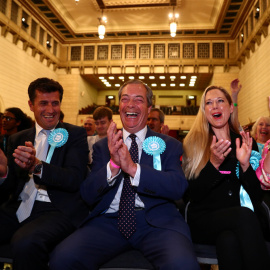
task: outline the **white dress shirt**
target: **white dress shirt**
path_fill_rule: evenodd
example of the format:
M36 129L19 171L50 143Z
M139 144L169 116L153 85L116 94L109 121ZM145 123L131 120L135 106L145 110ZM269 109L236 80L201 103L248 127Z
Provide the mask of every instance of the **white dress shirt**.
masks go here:
M120 184L116 194L109 208L106 212L107 213L113 213L118 211L119 210L119 206L121 194L122 191L124 178L123 177ZM141 158L142 150L143 143L145 139L147 131L147 126L135 134L136 136L136 141L138 145L138 157L139 163ZM138 187L140 182L141 167L137 162L137 169L136 173L134 177L130 177L132 187L133 186L134 186ZM107 180L109 185L113 185L115 183L116 177L120 174L121 170L121 168L116 176L112 177L111 176L112 174L110 168L110 162L108 162L107 167ZM123 127L123 140L125 144L126 143L128 150L131 146L132 139L128 136L132 133L127 132ZM144 208L144 204L139 197L137 193L135 195L135 207L140 207Z

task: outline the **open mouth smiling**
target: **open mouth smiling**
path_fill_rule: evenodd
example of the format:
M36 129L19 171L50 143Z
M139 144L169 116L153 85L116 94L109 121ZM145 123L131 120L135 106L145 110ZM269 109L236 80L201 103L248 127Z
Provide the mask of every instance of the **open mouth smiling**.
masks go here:
M126 117L131 118L136 118L138 115L138 113L132 112L126 112Z
M216 113L212 115L214 118L220 118L222 114L220 113Z

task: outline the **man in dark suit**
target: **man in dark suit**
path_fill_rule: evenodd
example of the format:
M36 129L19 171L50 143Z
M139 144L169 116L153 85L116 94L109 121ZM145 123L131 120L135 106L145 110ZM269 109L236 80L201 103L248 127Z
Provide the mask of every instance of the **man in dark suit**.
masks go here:
M152 90L142 82L137 80L133 80L125 83L119 90L119 108L123 129L117 132L115 123L111 123L107 133L108 137L97 142L94 146L92 171L81 186L82 197L93 210L80 228L58 245L52 254L50 264L51 270L68 269L98 269L104 263L125 250L133 248L140 250L147 259L154 265L155 269L186 269L200 269L194 252L188 227L183 218L176 208L174 201L181 198L187 187L187 182L181 169L180 158L182 154L182 147L180 142L168 136L151 131L146 125L147 119L152 103ZM155 149L155 162L153 162L153 156L146 153L150 153L151 148Z
M87 207L80 198L79 188L81 183L86 176L87 170L88 153L87 136L84 128L65 123L59 122L60 110L63 93L63 87L57 82L47 78L39 78L31 83L28 89L30 110L34 113L36 122L35 127L12 135L9 139L7 159L1 150L0 153L0 198L9 198L0 207L0 244L11 242L13 250L13 269L31 269L36 270L48 269L49 254L56 245L76 229L89 212ZM48 137L49 132L49 137L58 143L58 147L50 147L48 156L46 157L49 148Z

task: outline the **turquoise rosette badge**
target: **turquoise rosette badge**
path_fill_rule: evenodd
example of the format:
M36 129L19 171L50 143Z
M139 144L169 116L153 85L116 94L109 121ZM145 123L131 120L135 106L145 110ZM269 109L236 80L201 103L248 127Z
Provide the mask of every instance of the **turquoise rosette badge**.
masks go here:
M252 166L253 170L256 170L258 168L260 159L262 158L260 153L256 151L252 150L250 158L250 165ZM239 179L239 161L237 164L236 170L236 174Z
M240 202L241 206L244 206L250 208L253 212L254 210L254 208L249 195L246 191L242 185L241 184L240 191ZM260 159L261 159L261 155L259 152L252 150L250 158L250 165L252 166L253 170L256 170L258 168ZM239 179L239 160L237 163L236 170L236 174Z
M56 148L61 147L67 142L68 138L68 132L67 130L62 128L57 128L59 129L56 129L50 133L48 140L49 145L51 146L49 152L47 156L46 162L49 163L50 163L53 153L55 149Z
M154 156L153 157L153 167L157 170L161 170L161 162L160 155L165 151L166 147L165 141L164 140L160 138L155 136L151 136L144 140L143 145L143 149L146 154Z

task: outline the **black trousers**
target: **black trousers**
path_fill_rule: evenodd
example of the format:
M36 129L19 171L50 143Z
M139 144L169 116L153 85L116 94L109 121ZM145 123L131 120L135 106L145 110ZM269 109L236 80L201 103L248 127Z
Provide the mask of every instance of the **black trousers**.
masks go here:
M219 265L219 270L252 270L256 269L265 270L270 269L270 259L265 242L261 227L256 214L247 208L238 206L226 209L219 210L204 216L196 221L189 221L193 242L204 244L215 244L216 246Z
M13 255L13 270L24 270L28 269L33 270L47 270L48 268L49 255L55 246L75 230L75 229L70 220L59 211L53 207L52 203L35 201L35 203L30 217L21 223L19 223L16 216L16 212L21 202L15 202L11 204L0 207L0 244L8 243L11 242Z

